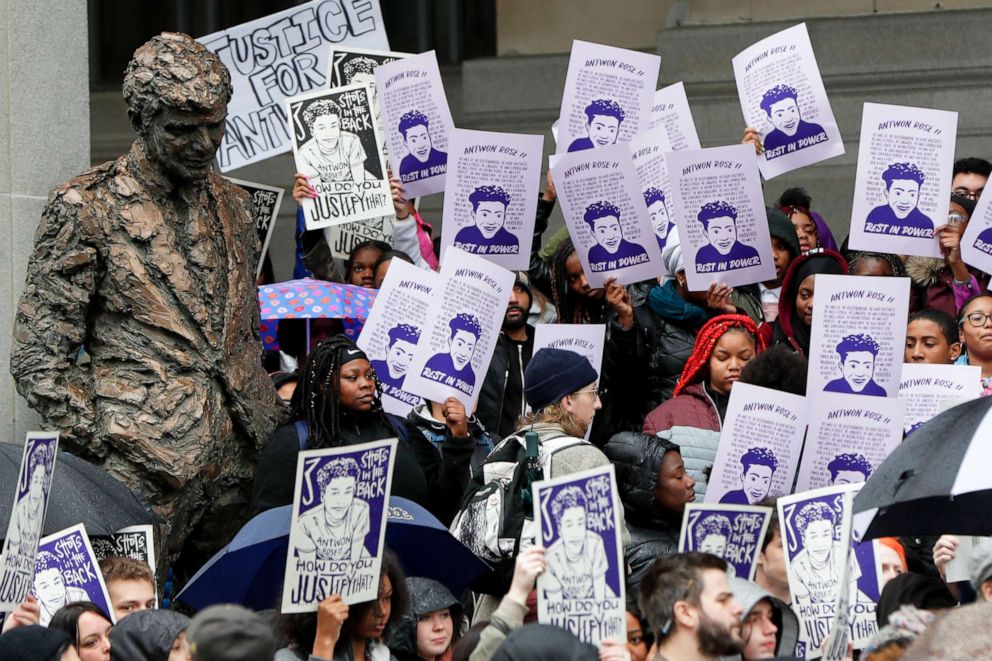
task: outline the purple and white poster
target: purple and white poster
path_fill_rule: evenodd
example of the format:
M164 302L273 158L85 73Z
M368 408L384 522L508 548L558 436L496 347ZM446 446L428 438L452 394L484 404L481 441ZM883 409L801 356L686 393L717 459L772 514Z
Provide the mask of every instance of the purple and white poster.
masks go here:
M880 572L871 542L852 545L851 516L854 496L861 484L844 484L779 498L778 505L793 609L800 620L800 642L805 645L807 659L821 657L820 645L830 632L841 596L841 583L846 581L848 591L850 636L856 648L861 648L877 631L875 608L878 598Z
M535 329L533 351L534 355L542 348L554 348L572 351L586 357L599 377L601 371L606 333L606 324L536 324ZM585 439L588 440L591 428L586 431Z
M664 128L673 151L697 150L701 147L689 106L683 82L679 81L655 92L652 105L650 127L652 131L660 127Z
M602 467L534 483L534 523L539 535L538 544L546 549L547 569L536 579L538 622L564 628L582 641L596 645L603 639L624 640L626 635L624 565L621 536L621 518L613 465Z
M393 212L392 198L381 148L382 138L374 120L369 88L359 83L287 99L286 103L291 125L294 155L297 171L307 176L317 194L316 198L305 197L301 204L307 229L311 230L383 216Z
M958 112L870 103L864 103L849 243L851 249L930 257L942 257L934 229L946 223L956 142Z
M763 541L773 512L772 508L746 505L688 503L685 507L680 534L679 553L695 551L709 553L725 560L734 576L753 581Z
M711 476L705 496L705 503L756 505L767 499L790 493L799 464L807 422L807 410L805 397L745 383L737 382L731 391Z
M221 172L227 172L290 151L291 143L283 101L288 98L320 89L326 85L329 66L327 58L329 44L335 44L386 49L389 45L378 0L313 0L274 14L199 38L199 42L217 54L230 72L234 93L228 105L225 133L217 157Z
M731 146L666 153L668 175L673 184L670 192L671 204L685 259L688 288L693 291L706 291L712 282L734 286L770 281L776 277L766 213L756 157L752 145Z
M914 363L905 363L902 368L898 397L904 403L905 411L903 424L904 432L908 433L914 430L940 413L942 402L948 400L974 399L979 397L981 390L981 367L969 365L953 365Z
M320 602L332 594L339 594L348 605L374 600L378 593L388 504L390 495L397 440L388 439L363 444L299 452L298 458L292 518L281 609L285 613L315 612Z
M77 524L41 540L35 560L35 573L32 592L38 600L40 608L40 625L47 626L55 612L70 602L91 601L98 605L114 620L114 613L98 563L83 524Z
M630 144L632 157L653 231L658 244L659 250L663 250L674 227L670 206L670 183L668 175L665 154L673 149L665 132L660 128L638 134Z
M449 245L480 256L511 270L528 270L539 189L543 144L543 136L457 129L451 131L449 138L449 162L446 175L441 246L441 261Z
M227 178L251 195L252 210L256 229L261 246L256 273L256 279L261 273L275 221L278 215L285 189L233 178Z
M474 410L497 340L515 279L514 273L479 256L470 254L455 248L449 248L441 265L439 282L427 310L427 317L403 389L432 401L443 402L449 397L454 397L464 404L467 411Z
M594 288L602 287L607 278L615 276L620 284L630 284L658 277L664 269L629 146L624 144L561 155L555 159L552 171L564 218L590 286Z
M107 537L95 537L90 540L95 556L99 562L109 557L125 557L141 561L149 566L154 573L156 569L154 537L154 526L149 524L126 527Z
M35 569L35 557L43 530L59 442L59 432L29 432L25 441L11 513L0 560L0 612L10 612L16 609L31 591L32 579Z
M765 38L739 53L732 61L739 99L746 125L755 128L760 132L764 149L758 160L758 166L766 179L846 153L844 145L823 84L805 22Z
M357 344L368 356L382 386L382 405L385 411L405 418L407 413L421 401L421 397L409 391L405 385L415 351L426 323L428 312L439 278L437 273L422 269L400 260L394 260L391 264L367 319L357 340Z
M379 66L375 70L376 88L386 130L392 173L399 177L409 199L444 191L449 135L454 126L441 78L435 52L430 51Z
M660 57L652 54L582 41L573 40L560 112L556 153L560 154L604 147L615 144L628 142L638 133L647 129L651 121L652 102L660 69Z
M822 393L836 393L897 398L904 354L910 287L910 278L882 278L867 276L833 275L817 275L816 280L816 306L812 324L807 385L807 399Z
M809 427L795 490L800 491L841 484L864 482L901 441L903 436L903 403L899 398L869 397L847 394L821 393L814 397L809 397Z
M988 195L983 194L979 199L961 238L960 247L962 259L968 264L986 273L992 272L992 194Z

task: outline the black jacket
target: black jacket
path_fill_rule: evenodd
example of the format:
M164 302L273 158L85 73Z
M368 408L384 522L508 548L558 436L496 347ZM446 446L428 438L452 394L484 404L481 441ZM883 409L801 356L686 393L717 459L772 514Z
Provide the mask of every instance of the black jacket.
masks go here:
M174 642L180 633L188 628L190 621L188 617L177 612L168 610L147 610L136 612L123 619L110 630L111 661L167 661Z
M523 342L517 342L509 338L501 330L480 394L476 414L485 429L491 432L501 439L515 432L519 418L525 413L524 408L525 402L523 394L524 372L533 354L535 328L527 324L526 329L527 339Z

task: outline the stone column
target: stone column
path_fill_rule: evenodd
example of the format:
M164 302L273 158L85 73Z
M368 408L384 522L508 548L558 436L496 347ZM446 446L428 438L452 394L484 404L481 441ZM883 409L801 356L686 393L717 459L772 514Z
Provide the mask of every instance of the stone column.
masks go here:
M0 412L0 442L22 442L26 430L39 428L39 418L16 392L9 370L12 325L17 302L24 283L26 264L32 247L34 234L50 188L88 168L90 149L87 7L86 0L61 0L54 11L51 6L31 0L0 0Z

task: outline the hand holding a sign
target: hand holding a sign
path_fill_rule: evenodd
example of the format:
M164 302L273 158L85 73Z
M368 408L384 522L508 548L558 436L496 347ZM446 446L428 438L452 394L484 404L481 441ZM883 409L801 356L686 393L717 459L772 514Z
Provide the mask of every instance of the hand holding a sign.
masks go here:
M557 194L553 180L552 174L552 170L549 168L546 175L546 189L542 196L545 201L554 202L557 198Z
M546 570L545 549L541 547L532 547L518 554L510 587L506 597L521 605L526 605L529 594L534 589L537 578Z
M405 220L410 214L408 207L408 202L403 185L399 178L391 173L389 177L391 194L395 213L398 220Z
M450 397L444 402L442 411L446 424L453 437L464 439L470 436L468 425L468 419L464 405L457 398Z
M626 647L626 643L615 641L611 639L605 639L600 642L599 657L599 661L630 661L631 657Z
M750 143L754 145L756 154L760 155L763 151L763 147L760 132L756 129L752 127L746 127L740 144L746 144Z
M959 282L970 282L971 276L961 254L961 233L958 226L953 226L949 224L943 224L934 231L938 238L941 251L948 266L952 271L954 279Z
M942 535L935 544L933 550L933 554L934 562L943 580L947 581L947 564L955 559L957 555L957 549L959 542L957 537L953 535Z
M612 276L605 281L605 290L607 301L611 308L617 313L619 325L625 330L629 330L632 326L634 322L633 308L631 299L626 287L618 283L616 276Z
M292 194L293 199L299 204L306 198L317 199L317 192L309 182L309 177L302 173L298 172L294 174L294 184Z
M711 309L724 313L733 314L738 311L732 300L733 288L727 285L721 284L715 282L711 283L707 291L707 307Z
M28 595L24 601L4 620L2 630L0 630L0 634L4 634L13 629L24 626L37 625L40 623L40 606L36 597L32 595Z
M313 655L316 657L329 659L333 657L334 649L340 637L342 627L349 614L349 607L338 594L333 594L319 603L317 615L317 628L313 648Z

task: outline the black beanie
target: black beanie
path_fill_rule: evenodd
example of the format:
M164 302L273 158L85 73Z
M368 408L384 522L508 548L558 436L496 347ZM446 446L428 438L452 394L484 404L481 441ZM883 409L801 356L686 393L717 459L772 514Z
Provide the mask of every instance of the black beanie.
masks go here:
M543 348L533 355L525 370L525 385L524 392L527 403L533 410L537 411L598 380L598 375L587 358L573 351L551 348Z
M766 207L770 236L778 239L784 243L792 258L794 259L800 255L801 248L795 228L790 220L782 211L770 207Z
M904 605L909 604L924 610L936 610L952 608L958 604L944 582L938 578L914 573L904 573L893 578L886 584L881 593L876 610L876 618L879 628L886 626L890 615Z
M37 625L31 625L14 629L0 636L0 659L7 661L58 661L62 654L72 643L70 635L60 630L52 629Z

